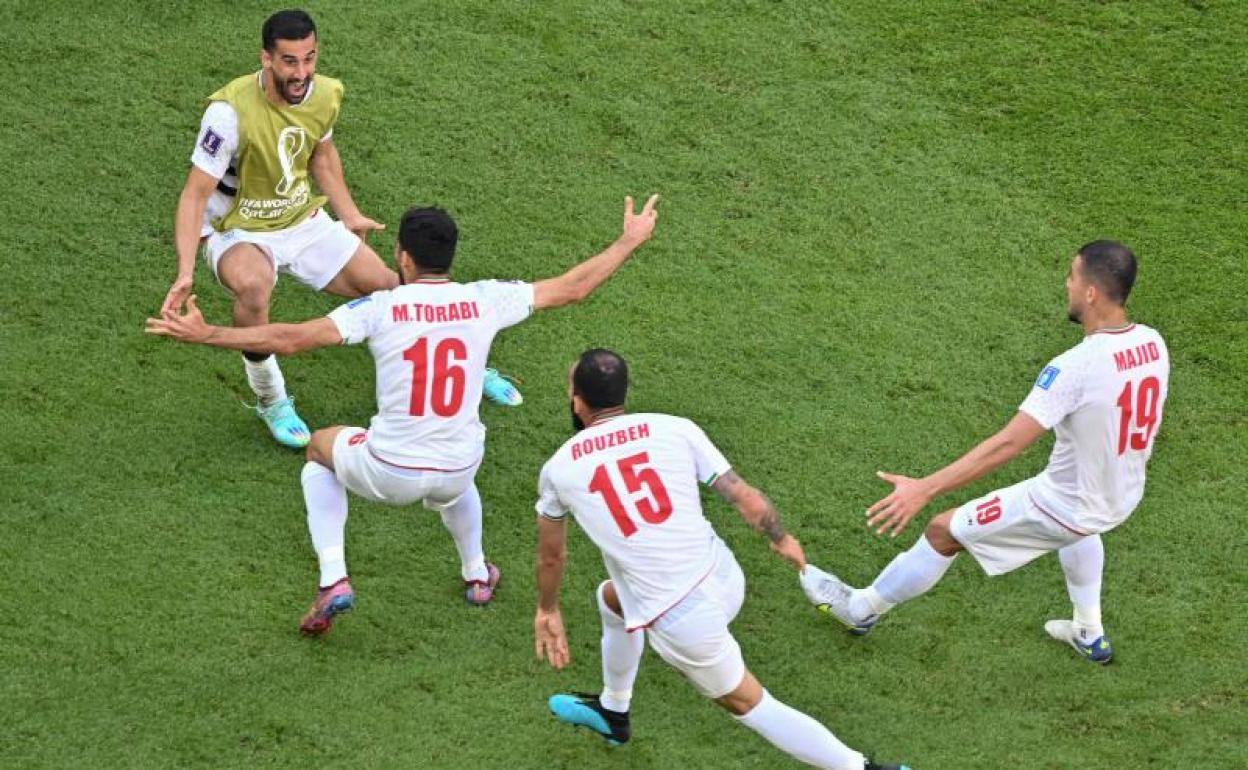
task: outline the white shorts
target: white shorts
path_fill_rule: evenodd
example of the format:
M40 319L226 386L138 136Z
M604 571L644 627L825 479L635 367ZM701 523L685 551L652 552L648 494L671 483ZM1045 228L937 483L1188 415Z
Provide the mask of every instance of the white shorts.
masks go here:
M269 232L254 232L238 229L212 233L208 238L204 252L206 259L219 280L218 267L221 257L236 243L250 243L256 245L268 257L274 268L274 283L278 272L288 273L303 283L317 290L323 289L344 267L360 245L360 238L351 232L340 222L332 219L321 209L317 209L301 222L287 229Z
M745 578L734 556L726 546L719 542L716 563L711 572L690 594L656 620L647 630L650 645L664 660L682 673L702 695L715 700L738 688L747 670L739 646L729 631L729 625L735 618L744 600Z
M405 469L390 465L376 458L368 449L367 430L356 427L347 427L338 432L333 445L333 464L336 477L347 489L369 500L395 505L407 505L420 500L427 509L441 511L456 503L472 486L480 462L466 469L449 472Z
M991 493L963 505L955 511L950 524L951 535L975 558L988 575L1006 574L1045 554L1072 544L1085 536L1068 528L1036 506L1029 493L1036 479L1027 480Z

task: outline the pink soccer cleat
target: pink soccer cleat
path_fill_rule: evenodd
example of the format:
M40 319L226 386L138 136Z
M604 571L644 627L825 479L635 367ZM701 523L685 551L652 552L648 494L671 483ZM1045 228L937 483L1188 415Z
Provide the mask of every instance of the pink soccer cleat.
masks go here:
M471 580L465 582L466 589L465 594L466 601L470 604L476 606L485 606L491 601L494 591L500 580L501 574L497 566L487 561L486 566L488 574L488 581Z
M354 608L354 593L347 578L344 577L330 586L319 589L317 596L309 609L300 621L300 631L305 637L324 637L331 629L336 616L347 612Z

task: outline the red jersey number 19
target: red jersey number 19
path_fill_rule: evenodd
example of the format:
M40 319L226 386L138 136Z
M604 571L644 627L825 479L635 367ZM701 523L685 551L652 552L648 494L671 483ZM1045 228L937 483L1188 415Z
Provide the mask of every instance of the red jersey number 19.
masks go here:
M413 364L413 371L409 413L413 416L425 416L427 407L435 415L442 417L451 417L458 413L463 402L466 380L466 370L456 363L466 361L468 357L466 344L458 338L445 338L435 345L431 363L429 353L430 339L422 337L403 353L403 358Z
M1157 377L1149 376L1139 381L1138 388L1134 388L1134 383L1130 381L1126 382L1116 403L1120 411L1119 435L1117 449L1118 456L1124 454L1128 448L1139 452L1147 449L1156 428L1159 418L1160 383Z
M649 457L646 451L619 460L616 465L627 491L634 495L645 490L646 496L632 501L639 516L647 523L660 524L671 516L673 509L669 495L658 472L652 467L648 467ZM594 471L588 490L601 495L621 533L626 537L632 536L637 530L637 526L627 513L624 504L613 483L606 465L599 465Z

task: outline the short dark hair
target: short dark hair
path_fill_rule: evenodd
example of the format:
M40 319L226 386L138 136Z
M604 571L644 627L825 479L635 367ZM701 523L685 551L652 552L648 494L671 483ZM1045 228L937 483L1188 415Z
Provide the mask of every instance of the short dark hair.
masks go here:
M302 40L317 33L317 28L313 20L305 11L298 9L289 9L276 12L265 21L262 27L262 43L264 50L271 53L275 50L276 40Z
M628 384L628 368L624 359L612 351L602 348L595 348L586 351L581 355L573 372L572 379L573 392L580 397L590 408L601 409L623 405L627 394Z
M1097 240L1084 245L1078 253L1081 258L1084 277L1101 289L1113 301L1119 305L1124 305L1135 282L1137 264L1135 256L1131 250L1119 242L1108 240Z
M398 238L401 249L407 253L418 267L438 272L447 272L452 264L456 248L458 235L457 227L452 217L444 210L435 206L425 207L414 207L405 212L400 222Z

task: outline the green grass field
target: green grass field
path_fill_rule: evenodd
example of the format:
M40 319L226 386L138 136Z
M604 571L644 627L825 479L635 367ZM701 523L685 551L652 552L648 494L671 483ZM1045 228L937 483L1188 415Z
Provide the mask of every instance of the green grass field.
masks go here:
M525 380L522 409L482 409L491 436L479 484L486 506L486 550L506 574L495 604L481 612L463 605L453 544L434 515L352 501L347 545L360 606L321 644L295 632L316 580L298 480L302 457L277 447L239 403L247 393L237 355L147 338L140 332L173 278L172 220L205 94L257 66L260 23L274 7L249 2L80 4L0 0L0 68L7 86L0 137L0 246L6 279L0 286L0 567L0 767L776 768L797 766L707 702L649 652L636 685L632 744L617 750L554 723L543 703L552 691L598 687L598 622L591 591L604 572L593 544L574 533L563 599L575 662L561 674L532 659L534 497L539 466L567 435L565 365L588 345L612 346L633 364L633 407L695 418L748 479L768 491L815 563L865 583L918 532L886 542L862 527L862 510L885 491L873 471L930 472L1008 420L1044 363L1079 339L1066 319L1062 281L1072 251L1093 238L1120 238L1142 259L1131 313L1166 334L1173 358L1172 393L1140 509L1106 540L1105 611L1116 663L1095 669L1043 636L1042 621L1069 611L1056 558L989 581L965 555L931 594L895 611L868 639L853 640L807 606L791 571L719 501L707 509L751 581L735 631L751 667L776 696L824 721L849 745L926 770L973 768L1248 768L1248 552L1244 530L1248 316L1244 296L1248 6L1232 2L695 2L311 4L322 32L321 72L344 79L348 94L335 136L360 207L393 227L408 204L438 201L461 222L459 278L550 276L614 238L623 195L663 194L657 237L586 305L542 316L499 336L492 359ZM371 363L362 347L288 358L285 376L310 424L362 424L373 412ZM327 313L337 302L283 279L272 317L289 322ZM1038 472L1048 443L944 505ZM227 320L230 302L201 263L196 287L209 319ZM392 234L372 241L388 257Z

